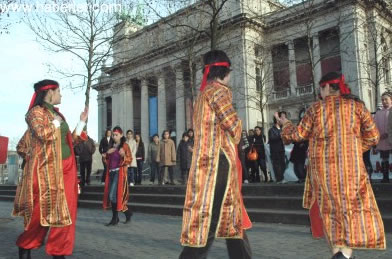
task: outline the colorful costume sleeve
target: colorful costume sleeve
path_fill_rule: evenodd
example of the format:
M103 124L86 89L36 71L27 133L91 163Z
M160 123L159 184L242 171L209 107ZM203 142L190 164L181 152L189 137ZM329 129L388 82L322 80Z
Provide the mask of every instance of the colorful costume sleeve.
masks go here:
M26 130L23 136L19 141L16 148L17 152L21 157L25 158L27 153L28 153L28 149L30 145L30 140L28 134L30 133L27 131Z
M306 112L303 118L300 123L297 127L294 125L289 121L285 123L282 129L281 136L283 141L286 145L291 143L294 142L300 142L309 139L309 137L312 131L313 125L313 109L311 106Z
M232 93L226 88L221 87L218 91L215 91L212 100L211 105L214 110L219 121L220 125L223 130L228 131L230 135L234 140L235 144L238 144L241 138L242 124L232 104Z
M47 142L48 142L52 141L56 139L56 130L57 130L54 124L50 122L48 124L46 121L46 116L43 111L43 109L39 109L37 105L36 107L32 108L28 114L26 120L30 128L35 136L42 141Z
M373 119L370 113L363 104L362 109L360 117L361 123L361 128L362 146L363 152L367 151L368 150L373 146L377 144L379 140L379 132Z

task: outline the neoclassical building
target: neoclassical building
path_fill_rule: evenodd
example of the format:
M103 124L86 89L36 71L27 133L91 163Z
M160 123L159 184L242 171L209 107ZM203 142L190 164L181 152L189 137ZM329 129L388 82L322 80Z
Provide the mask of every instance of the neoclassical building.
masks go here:
M363 0L315 0L287 7L274 1L262 0L228 0L219 14L219 24L216 39L218 48L227 52L232 62L231 86L234 94L234 104L244 123L244 129L250 129L258 125L270 128L273 112L280 110L287 111L291 119L297 121L299 115L317 96L317 86L322 74L332 71L340 71L344 74L352 92L360 97L371 111L375 111L382 92L392 86L392 9L390 2L382 0L369 1ZM196 95L202 76L202 55L210 49L211 36L208 32L211 17L207 15L208 7L200 3L196 3L148 26L139 27L128 24L117 25L118 35L113 48L113 61L111 65L102 69L102 73L94 87L98 91L99 133L100 138L106 128L120 125L124 130L131 129L141 133L145 143L155 133L161 134L164 129L169 129L178 136L192 126L192 102Z

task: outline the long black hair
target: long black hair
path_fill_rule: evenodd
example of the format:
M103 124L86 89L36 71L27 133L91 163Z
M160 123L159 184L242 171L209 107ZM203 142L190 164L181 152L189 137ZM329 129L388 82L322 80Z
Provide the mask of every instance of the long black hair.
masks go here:
M55 85L59 86L59 84L58 82L53 80L45 79L46 80L42 80L34 84L34 90L37 94L37 95L32 107L38 105L42 106L44 103L44 99L46 96L49 90L41 91L39 93L39 89L45 86L50 85Z
M140 138L140 143L144 143L143 142L142 138L141 133L137 132L137 134L136 132L134 138L136 142L136 136L139 136Z
M203 58L204 64L205 65L211 64L219 62L226 62L230 64L231 66L231 62L227 55L224 51L218 50L213 50L206 53ZM222 80L227 76L230 72L231 71L229 67L219 66L210 66L210 71L207 77L207 80L214 80L218 78ZM204 74L204 70L203 68L203 72Z
M333 80L338 79L340 79L342 75L340 72L329 72L322 77L319 83L320 84ZM363 101L357 96L350 93L351 94L341 94L342 97L346 99L352 99L359 102L363 103ZM329 84L334 91L339 91L340 87L339 88L339 84L335 83L331 84Z
M124 135L123 135L120 140L120 143L118 147L117 148L119 151L123 146L125 142L126 144L126 139ZM113 128L113 132L116 131L122 132L120 133L123 134L123 132L120 126L117 126Z

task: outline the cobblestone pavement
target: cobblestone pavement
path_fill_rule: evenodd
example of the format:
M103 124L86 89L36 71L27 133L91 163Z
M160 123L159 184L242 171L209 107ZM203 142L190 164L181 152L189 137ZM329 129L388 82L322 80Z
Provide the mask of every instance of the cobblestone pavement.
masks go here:
M154 215L135 213L129 226L121 224L114 227L107 227L103 225L110 220L111 213L100 210L88 209L78 209L78 217L74 255L66 258L77 258L86 259L90 258L121 259L129 258L140 259L176 259L182 250L179 241L181 226L181 217ZM251 245L254 258L278 259L295 258L327 259L331 257L325 239L318 240L312 239L307 226L255 223L252 229L247 232ZM17 258L17 248L14 242L23 229L23 222L21 218L11 218L10 215L12 206L12 202L0 202L0 259L12 259ZM379 258L388 259L392 258L392 234L387 234L387 240L389 247L386 251L355 251L356 259ZM224 240L216 240L213 245L208 258L215 259L228 258ZM45 259L51 257L46 255L43 247L32 252L32 259L40 258ZM125 215L120 215L123 222Z

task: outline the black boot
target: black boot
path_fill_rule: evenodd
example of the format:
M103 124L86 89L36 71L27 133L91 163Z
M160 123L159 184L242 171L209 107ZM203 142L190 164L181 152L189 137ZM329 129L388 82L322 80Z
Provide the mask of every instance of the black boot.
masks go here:
M383 181L382 179L381 183L389 183L389 163L388 161L384 161L383 163L382 161L382 165Z
M20 247L19 248L19 259L31 259L31 250L29 249L24 249Z
M112 206L112 217L111 221L107 224L104 226L112 226L117 225L119 221L117 207L117 203L113 203L111 204Z
M124 212L124 213L126 217L126 219L124 223L125 224L129 223L131 220L131 218L133 214L128 208L128 210Z
M338 252L335 254L334 255L331 259L348 259L341 253L343 252ZM354 257L349 257L351 258L347 258L350 259L354 259Z

